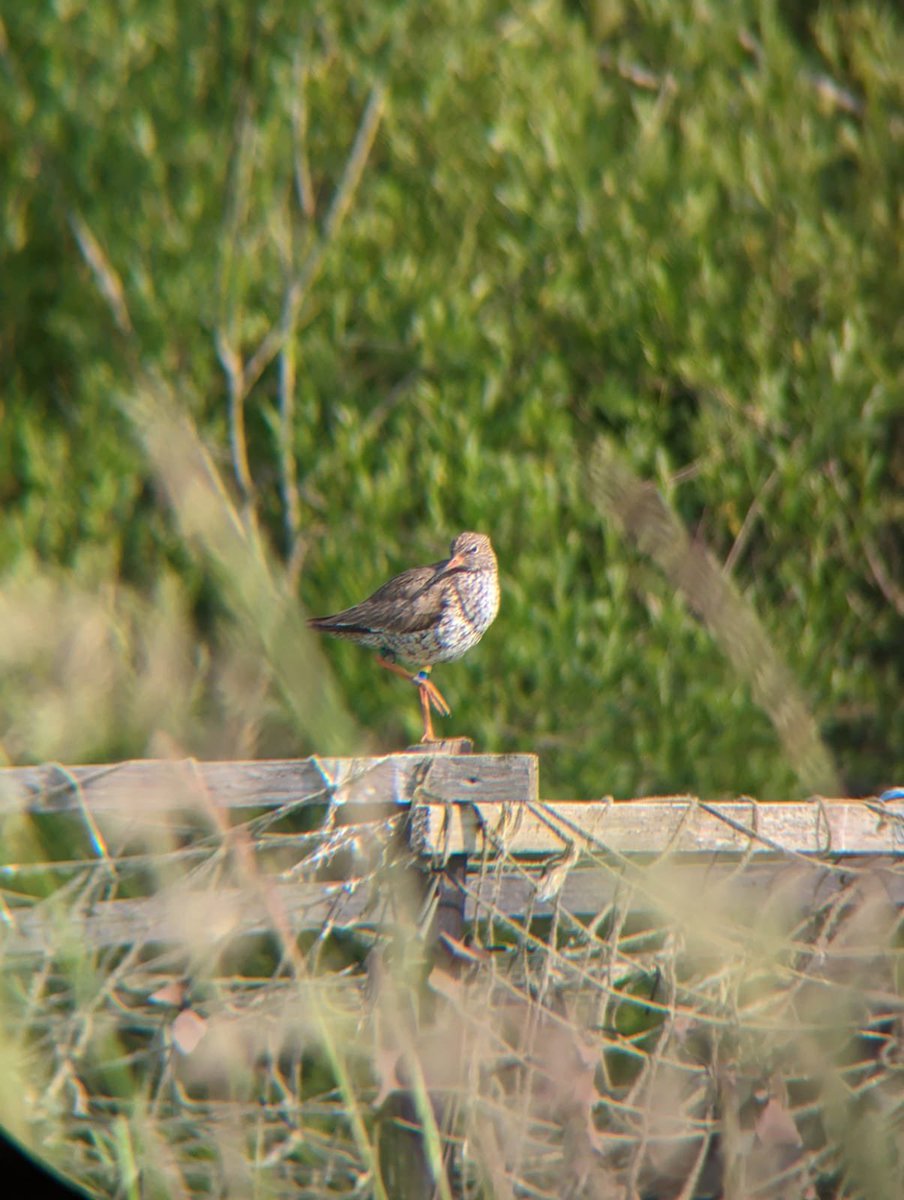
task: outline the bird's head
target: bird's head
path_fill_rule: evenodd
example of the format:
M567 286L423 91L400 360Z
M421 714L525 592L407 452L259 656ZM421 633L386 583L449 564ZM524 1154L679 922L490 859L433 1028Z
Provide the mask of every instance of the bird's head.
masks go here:
M489 537L483 534L472 532L465 532L458 535L453 541L450 548L450 557L441 567L441 573L445 574L455 571L497 570L497 561Z

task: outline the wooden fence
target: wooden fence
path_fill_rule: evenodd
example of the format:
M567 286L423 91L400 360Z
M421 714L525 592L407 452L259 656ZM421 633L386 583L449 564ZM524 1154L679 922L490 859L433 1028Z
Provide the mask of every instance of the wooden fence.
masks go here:
M412 904L431 910L418 926L451 974L439 987L448 1002L463 972L481 972L490 927L508 937L542 928L554 959L563 921L593 957L598 929L617 912L621 939L626 914L665 913L693 927L695 905L704 926L707 912L749 915L780 910L785 930L814 914L881 898L893 913L904 903L904 811L876 800L813 798L804 802L707 802L691 796L569 802L540 800L537 757L418 752L372 758L253 762L144 761L98 766L46 765L0 771L0 832L3 836L0 966L12 978L29 962L49 970L77 946L96 964L124 946L136 963L149 947L179 947L144 990L149 1003L169 970L189 995L199 945L280 932L284 960L295 947L347 929L379 938L401 920L399 887L387 884L386 866L402 862ZM393 1135L384 1137L379 1166L363 1157L377 1196L472 1195L449 1166L449 1145L461 1156L474 1149L449 1133L429 1079L425 1085L435 1111L436 1129L409 1085L393 1078L380 1084L381 1104L394 1091ZM56 1061L52 1085L62 1089L61 1077L88 1093L72 1050ZM516 1185L514 1168L485 1195L530 1195L524 1163ZM707 1135L696 1129L700 1173L722 1117L710 1113ZM74 1170L96 1184L99 1168L86 1150ZM675 990L669 1002L648 996L649 1011L675 1015ZM832 1159L824 1144L808 1161L811 1172ZM54 1026L37 1006L28 1018L45 1033ZM602 989L611 1000L621 985L609 967ZM601 1132L585 1133L598 1160ZM609 937L624 962L627 943ZM531 931L526 942L536 951L543 939ZM167 1023L145 1003L144 1018ZM618 1160L620 1172L642 1171ZM177 1008L203 1009L180 1000Z
M74 815L90 828L98 862L109 852L99 825L109 822L120 831L142 827L156 814L196 811L201 807L225 812L325 810L325 824L336 829L387 818L404 818L408 845L426 869L442 877L450 859L458 860L457 884L463 895L465 920L474 920L490 893L494 907L514 917L550 915L559 897L574 914L599 913L625 886L634 865L665 864L709 883L729 880L736 893L752 899L781 885L800 908L819 902L831 891L846 887L865 865L883 879L893 902L904 903L904 876L893 868L904 851L904 810L872 800L813 798L805 802L740 800L710 803L690 795L590 801L539 801L537 756L408 753L375 758L232 762L135 761L101 766L42 766L8 769L0 773L0 815ZM358 922L366 910L378 925L371 898L345 881L279 882L275 883L293 931ZM141 899L97 901L83 915L82 933L90 945L109 945L151 937L166 905L152 895ZM40 912L7 913L5 954L44 952ZM236 932L255 932L266 926L268 915L253 902L241 912ZM490 877L479 870L468 883L467 863L480 865L488 857L506 860ZM583 850L606 857L606 866L581 862Z

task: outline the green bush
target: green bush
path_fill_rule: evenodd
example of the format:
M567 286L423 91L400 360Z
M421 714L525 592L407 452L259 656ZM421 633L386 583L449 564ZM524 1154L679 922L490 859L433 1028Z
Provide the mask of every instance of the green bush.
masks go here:
M231 600L222 570L174 517L135 413L136 399L160 390L189 414L233 496L254 554L283 563L306 611L329 612L360 598L395 570L439 557L460 528L490 532L503 567L503 610L479 649L437 676L455 711L443 730L473 733L481 750L539 750L546 796L692 789L704 793L794 794L801 774L745 683L655 566L596 506L588 489L587 450L604 434L636 474L654 482L693 535L723 561L803 690L850 790L876 790L902 771L902 486L901 273L896 261L904 120L904 26L893 5L559 3L313 4L68 1L52 7L3 5L0 29L0 352L4 365L0 407L0 564L39 618L48 580L68 579L75 592L126 594L130 620L114 624L126 661L143 637L135 611L187 613L195 644L192 667L173 670L173 696L128 689L117 675L115 712L30 733L29 644L8 645L0 695L0 736L11 759L143 754L162 729L191 753L297 753L326 749L286 696L327 686L320 666L267 693L268 643L259 645L261 691L247 701L254 616ZM418 733L415 697L354 647L330 646L324 652L372 745L401 746ZM344 724L332 749L360 749L361 737Z

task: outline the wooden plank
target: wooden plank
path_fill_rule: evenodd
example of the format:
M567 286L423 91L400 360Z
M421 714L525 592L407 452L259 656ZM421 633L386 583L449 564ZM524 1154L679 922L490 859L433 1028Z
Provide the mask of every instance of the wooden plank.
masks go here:
M401 805L417 802L453 803L477 800L519 803L538 799L538 768L536 755L433 754L427 751L372 758L322 758L237 762L139 760L107 765L70 767L53 764L0 770L0 814L18 811L37 813L78 811L84 803L93 813L157 812L213 805L226 808L295 806L308 804Z
M266 932L274 928L272 910L261 895L251 889L219 888L203 891L174 887L165 893L142 899L98 901L81 910L56 906L52 900L26 908L6 908L0 931L0 957L42 956L78 944L97 948L153 942L197 947L236 937ZM267 887L272 904L277 905L293 933L322 929L327 923L339 927L377 927L386 920L388 898L376 894L374 878L357 883L272 883Z
M709 804L688 795L626 802L553 802L519 807L500 803L420 806L412 813L412 845L424 855L441 860L452 854L481 855L486 848L510 855L542 855L574 846L621 855L711 854L858 855L904 855L904 816L889 806L857 800L822 800L764 803L748 800Z
M710 906L714 917L762 924L768 910L794 921L845 889L876 888L894 906L904 906L904 876L894 859L869 857L861 860L845 859L846 869L813 860L756 859L743 864L683 859L635 869L579 863L566 872L554 887L549 870L536 863L530 869L502 863L480 875L471 874L463 880L465 923L495 917L519 923L526 917L549 917L558 909L585 920L597 917L613 904L636 913L699 914L701 904ZM169 892L144 899L99 901L80 911L43 901L29 908L7 908L0 930L0 959L42 958L78 945L94 948L151 943L196 947L273 929L272 909L252 889L220 888L208 892L174 888ZM393 920L392 899L369 879L354 884L273 882L269 891L293 934L321 930L327 926L374 930Z
M536 918L550 917L557 909L586 920L598 917L612 904L632 913L699 914L702 906L710 906L713 916L762 925L767 911L777 912L793 923L845 889L877 888L893 906L904 907L904 877L895 860L870 857L864 860L844 859L852 865L849 871L815 859L794 861L762 858L743 863L673 860L662 870L646 867L631 872L578 864L565 873L558 887L552 886L548 870L514 871L511 866L470 877L466 885L465 919L469 922L500 915L519 923L526 915Z

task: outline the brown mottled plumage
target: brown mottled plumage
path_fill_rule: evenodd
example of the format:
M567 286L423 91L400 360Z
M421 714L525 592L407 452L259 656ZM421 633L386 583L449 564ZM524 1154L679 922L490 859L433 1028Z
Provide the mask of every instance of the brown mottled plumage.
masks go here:
M499 611L499 592L496 556L487 535L465 531L453 540L449 558L428 566L412 568L392 578L364 601L337 614L309 620L311 628L379 650L379 663L418 685L424 722L423 741L434 741L430 707L447 716L451 710L428 676L433 664L459 658L478 642ZM420 668L414 675L396 663L399 658Z

